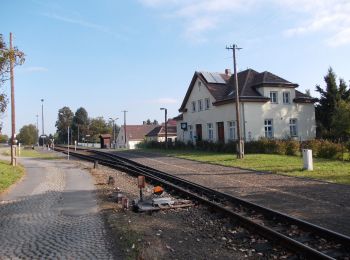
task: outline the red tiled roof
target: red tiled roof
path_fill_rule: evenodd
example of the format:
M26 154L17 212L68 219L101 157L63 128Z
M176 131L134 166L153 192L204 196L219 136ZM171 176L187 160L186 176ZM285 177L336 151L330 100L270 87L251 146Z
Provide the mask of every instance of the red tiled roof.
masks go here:
M146 135L147 137L158 136L165 136L165 127L163 124L162 126L158 126L156 127L148 133ZM167 125L167 133L168 137L172 136L176 136L177 134L177 129L176 125Z
M183 120L183 114L179 114L179 115L173 118L173 120L178 121L179 121Z
M147 133L148 133L156 127L158 127L155 125L126 125L126 130L127 140L143 140ZM124 126L122 126L120 131L124 131Z

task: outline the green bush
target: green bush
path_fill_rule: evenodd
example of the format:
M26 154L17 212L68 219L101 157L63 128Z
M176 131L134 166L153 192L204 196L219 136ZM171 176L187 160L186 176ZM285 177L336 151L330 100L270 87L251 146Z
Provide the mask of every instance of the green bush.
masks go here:
M288 155L293 155L295 156L299 154L300 150L300 142L291 140L288 140L286 146L286 150L285 154Z
M314 139L316 140L313 140L303 141L301 147L302 145L302 149L311 149L314 157L318 157L318 153L320 149L322 142L322 140Z
M335 143L333 143L329 141L324 141L321 145L319 149L317 157L324 158L334 158L339 159L341 158L342 148L341 144Z
M250 141L245 143L245 154L256 154L260 153L265 154L294 155L300 154L300 148L305 149L312 149L313 157L335 159L341 159L342 156L342 152L350 152L350 142L349 142L342 146L341 144L325 140L312 140L300 142L293 140L279 140L262 138L262 139ZM235 141L231 141L225 144L223 143L215 143L211 141L203 140L195 143L191 142L186 143L179 141L168 144L168 149L176 149L183 150L188 149L190 150L194 149L202 151L207 151L229 153L235 153L237 142ZM150 142L144 141L137 145L138 148L163 149L165 148L165 143L163 142L150 141Z
M326 140L316 139L318 140L314 140L304 141L302 144L302 148L305 149L311 149L314 157L332 159L330 158L336 159L340 159L341 157L342 152L343 148L341 144L340 143L336 143Z

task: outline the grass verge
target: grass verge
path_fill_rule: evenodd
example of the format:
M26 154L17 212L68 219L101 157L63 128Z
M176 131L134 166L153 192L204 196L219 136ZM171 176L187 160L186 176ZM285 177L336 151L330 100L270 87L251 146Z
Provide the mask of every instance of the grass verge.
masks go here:
M344 184L350 184L350 162L344 162L337 160L314 158L314 171L307 171L302 169L303 165L303 158L296 156L290 156L270 154L246 154L244 159L241 160L237 159L235 154L227 154L210 152L194 151L187 151L169 150L169 151L150 149L143 149L142 151L161 153L170 156L204 162L213 164L217 164L227 166L238 167L260 171L265 171L292 176L304 177L328 181L329 182Z
M21 178L24 174L24 168L20 166L17 166L13 167L6 161L0 161L0 193L4 191Z
M56 154L47 152L43 153L39 151L30 149L21 149L19 158L20 157L28 157L32 158L49 159L57 159L62 157L58 157ZM10 150L7 150L2 153L2 154L6 156L10 156Z

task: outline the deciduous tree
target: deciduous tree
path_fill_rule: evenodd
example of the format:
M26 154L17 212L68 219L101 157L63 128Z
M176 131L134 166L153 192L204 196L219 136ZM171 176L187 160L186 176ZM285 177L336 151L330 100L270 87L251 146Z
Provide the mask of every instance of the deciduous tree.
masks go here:
M98 117L90 120L90 125L89 129L91 141L98 142L99 142L99 135L102 134L112 134L112 132L113 128L112 123L107 123L103 117Z
M12 51L8 48L5 42L2 34L0 34L0 113L2 113L6 110L8 101L6 94L3 90L2 87L5 81L9 80L10 64L10 60L12 56L12 58L15 66L23 64L25 60L25 54L16 47L14 47Z
M71 127L74 115L70 108L66 106L58 110L58 118L55 125L57 129L57 134L58 140L56 140L60 143L67 143L68 126Z
M73 136L74 140L77 140L78 142L82 140L82 138L86 136L88 130L89 122L88 114L84 107L80 107L75 113L72 123ZM79 136L79 140L78 139L78 134ZM79 130L79 134L78 133Z
M31 124L27 125L26 125L21 128L17 137L17 138L19 141L21 143L25 145L33 145L37 143L38 139L38 130L35 125Z

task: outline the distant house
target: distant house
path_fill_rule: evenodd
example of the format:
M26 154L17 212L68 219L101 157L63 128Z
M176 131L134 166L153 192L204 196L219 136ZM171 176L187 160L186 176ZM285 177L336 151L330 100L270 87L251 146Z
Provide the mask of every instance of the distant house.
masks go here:
M109 134L102 134L98 137L100 138L100 142L101 148L110 148L111 144L111 135Z
M126 132L124 126L125 125L122 125L117 137L116 144L117 142L117 148L122 148L135 149L137 144L144 140L145 140L146 134L148 133L156 127L158 126L154 125L149 125L143 124L145 125L126 125ZM125 135L125 131L126 133L126 138Z
M165 125L164 123L161 125L156 127L148 133L146 135L146 140L149 141L165 142ZM167 134L168 142L172 142L176 141L177 135L177 130L176 121L171 119L172 120L168 120L167 125Z
M267 71L260 73L252 69L248 69L238 73L238 82L240 103L241 133L245 140L256 140L262 137L271 138L292 138L306 140L315 138L316 133L314 99L296 90L297 85ZM235 107L235 101L234 78L228 69L223 73L195 72L179 110L181 114L176 118L177 124L178 139L186 142L190 141L207 140L215 142L226 142L237 139L237 127Z

